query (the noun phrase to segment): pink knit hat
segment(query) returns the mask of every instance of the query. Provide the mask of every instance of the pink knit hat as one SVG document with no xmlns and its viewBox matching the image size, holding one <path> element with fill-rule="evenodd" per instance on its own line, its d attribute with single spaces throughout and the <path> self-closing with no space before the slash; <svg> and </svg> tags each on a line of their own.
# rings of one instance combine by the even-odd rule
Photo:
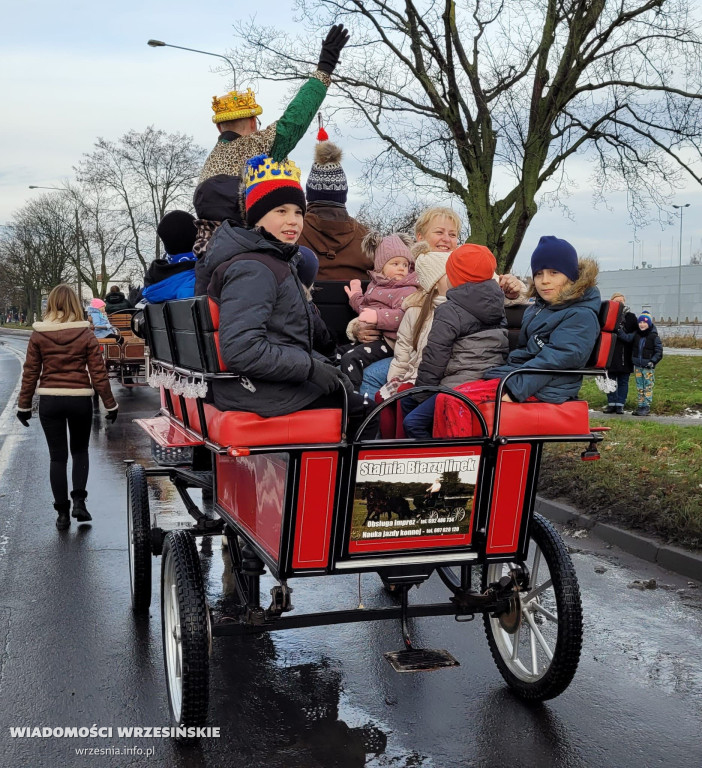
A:
<svg viewBox="0 0 702 768">
<path fill-rule="evenodd" d="M 406 258 L 410 266 L 410 271 L 412 271 L 415 259 L 406 241 L 403 237 L 396 233 L 383 237 L 377 232 L 371 232 L 363 238 L 362 247 L 363 254 L 374 260 L 374 271 L 381 272 L 385 264 L 390 260 L 397 257 Z"/>
<path fill-rule="evenodd" d="M 102 299 L 98 298 L 93 298 L 90 303 L 90 307 L 100 309 L 104 308 L 106 305 L 104 301 Z"/>
</svg>

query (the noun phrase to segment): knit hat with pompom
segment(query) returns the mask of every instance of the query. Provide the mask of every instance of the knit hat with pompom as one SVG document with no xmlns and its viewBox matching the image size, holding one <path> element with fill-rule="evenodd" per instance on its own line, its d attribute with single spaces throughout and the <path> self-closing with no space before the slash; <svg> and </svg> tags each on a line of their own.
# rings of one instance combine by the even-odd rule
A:
<svg viewBox="0 0 702 768">
<path fill-rule="evenodd" d="M 381 272 L 385 264 L 390 260 L 397 257 L 405 258 L 409 263 L 409 271 L 412 272 L 415 259 L 410 249 L 413 241 L 411 237 L 404 233 L 394 233 L 384 237 L 379 232 L 375 231 L 367 233 L 361 244 L 362 253 L 374 262 L 374 272 Z"/>
<path fill-rule="evenodd" d="M 347 200 L 348 190 L 347 178 L 341 165 L 342 150 L 330 141 L 320 141 L 315 147 L 314 161 L 306 183 L 306 195 L 308 203 L 316 201 L 327 201 L 345 204 Z"/>
</svg>

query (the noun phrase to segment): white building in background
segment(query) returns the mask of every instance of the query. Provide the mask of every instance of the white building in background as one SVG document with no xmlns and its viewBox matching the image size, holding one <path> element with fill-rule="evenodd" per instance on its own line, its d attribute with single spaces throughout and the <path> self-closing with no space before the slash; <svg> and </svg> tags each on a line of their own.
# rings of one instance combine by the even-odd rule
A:
<svg viewBox="0 0 702 768">
<path fill-rule="evenodd" d="M 598 283 L 603 299 L 608 299 L 616 291 L 620 291 L 626 296 L 627 301 L 633 312 L 638 313 L 643 310 L 649 310 L 656 321 L 676 321 L 679 306 L 680 323 L 702 323 L 702 265 L 684 265 L 680 268 L 674 267 L 630 269 L 599 272 Z"/>
</svg>

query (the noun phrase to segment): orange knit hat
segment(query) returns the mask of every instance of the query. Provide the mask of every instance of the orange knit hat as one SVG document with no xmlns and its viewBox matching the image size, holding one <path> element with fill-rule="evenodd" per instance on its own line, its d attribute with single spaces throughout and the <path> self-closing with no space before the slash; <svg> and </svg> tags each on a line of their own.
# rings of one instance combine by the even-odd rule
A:
<svg viewBox="0 0 702 768">
<path fill-rule="evenodd" d="M 452 286 L 456 287 L 468 282 L 481 282 L 492 278 L 497 266 L 495 257 L 489 249 L 485 246 L 473 244 L 465 244 L 454 250 L 449 257 L 446 266 L 446 274 Z"/>
</svg>

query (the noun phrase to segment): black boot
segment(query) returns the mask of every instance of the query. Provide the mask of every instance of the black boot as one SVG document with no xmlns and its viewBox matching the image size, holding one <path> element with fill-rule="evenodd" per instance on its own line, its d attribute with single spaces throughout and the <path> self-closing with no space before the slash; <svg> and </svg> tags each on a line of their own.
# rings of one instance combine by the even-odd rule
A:
<svg viewBox="0 0 702 768">
<path fill-rule="evenodd" d="M 67 502 L 54 503 L 54 508 L 58 513 L 56 524 L 57 529 L 62 530 L 68 529 L 70 526 L 70 501 L 65 501 Z"/>
<path fill-rule="evenodd" d="M 83 490 L 84 491 L 72 491 L 71 495 L 73 502 L 72 516 L 80 522 L 92 521 L 92 517 L 86 507 L 85 500 L 87 497 L 87 491 Z"/>
<path fill-rule="evenodd" d="M 616 406 L 609 404 L 603 409 L 603 413 L 607 414 L 611 414 L 616 413 Z"/>
</svg>

